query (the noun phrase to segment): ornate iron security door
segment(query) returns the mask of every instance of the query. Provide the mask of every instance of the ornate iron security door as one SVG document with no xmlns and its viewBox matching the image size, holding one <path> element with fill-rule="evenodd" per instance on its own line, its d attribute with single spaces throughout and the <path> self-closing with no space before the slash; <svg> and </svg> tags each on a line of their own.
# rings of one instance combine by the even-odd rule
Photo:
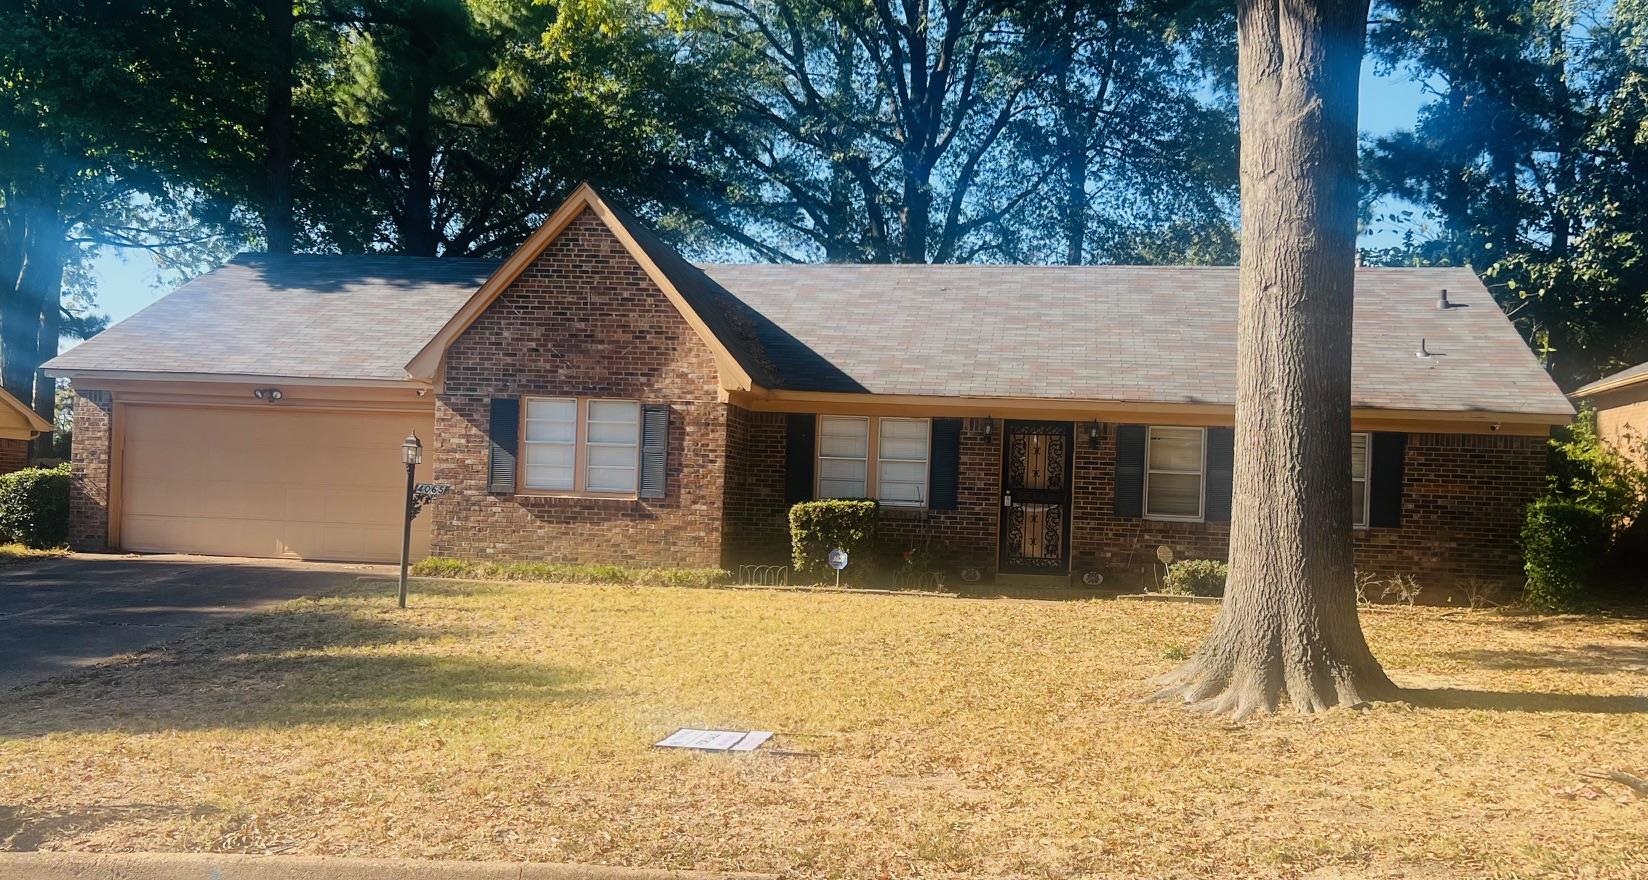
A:
<svg viewBox="0 0 1648 880">
<path fill-rule="evenodd" d="M 1067 574 L 1069 567 L 1070 506 L 1074 423 L 1063 422 L 1006 421 L 1003 434 L 1002 505 L 999 569 L 1004 573 Z"/>
</svg>

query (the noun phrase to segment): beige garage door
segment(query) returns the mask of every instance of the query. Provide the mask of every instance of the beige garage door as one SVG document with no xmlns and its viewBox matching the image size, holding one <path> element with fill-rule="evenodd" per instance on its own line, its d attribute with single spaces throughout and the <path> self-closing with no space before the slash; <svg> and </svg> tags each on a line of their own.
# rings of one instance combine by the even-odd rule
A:
<svg viewBox="0 0 1648 880">
<path fill-rule="evenodd" d="M 133 551 L 382 562 L 399 560 L 405 476 L 398 447 L 414 428 L 429 448 L 433 414 L 335 412 L 272 408 L 203 408 L 131 405 L 123 408 L 124 438 L 122 463 L 121 547 Z M 413 559 L 427 554 L 430 514 L 427 510 L 413 526 Z M 428 480 L 428 452 L 417 479 Z"/>
</svg>

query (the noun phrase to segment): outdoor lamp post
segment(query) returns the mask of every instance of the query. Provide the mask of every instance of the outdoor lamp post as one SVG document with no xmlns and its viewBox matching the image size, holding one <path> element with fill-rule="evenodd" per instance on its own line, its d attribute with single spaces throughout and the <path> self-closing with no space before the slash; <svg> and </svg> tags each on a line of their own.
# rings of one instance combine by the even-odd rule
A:
<svg viewBox="0 0 1648 880">
<path fill-rule="evenodd" d="M 398 604 L 403 610 L 407 603 L 408 577 L 408 560 L 409 556 L 412 524 L 417 512 L 415 497 L 415 471 L 422 458 L 422 447 L 420 441 L 414 431 L 402 444 L 402 456 L 406 469 L 407 478 L 399 579 Z"/>
</svg>

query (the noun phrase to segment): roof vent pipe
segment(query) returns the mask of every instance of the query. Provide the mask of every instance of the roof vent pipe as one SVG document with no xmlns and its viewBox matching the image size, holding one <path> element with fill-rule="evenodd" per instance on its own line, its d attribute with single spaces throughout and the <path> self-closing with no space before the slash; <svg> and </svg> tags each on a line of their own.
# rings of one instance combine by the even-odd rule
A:
<svg viewBox="0 0 1648 880">
<path fill-rule="evenodd" d="M 1422 359 L 1432 358 L 1435 355 L 1427 350 L 1425 337 L 1421 337 L 1418 349 L 1415 356 Z"/>
<path fill-rule="evenodd" d="M 1451 305 L 1448 298 L 1448 292 L 1446 288 L 1440 290 L 1436 308 L 1444 310 L 1449 309 Z"/>
</svg>

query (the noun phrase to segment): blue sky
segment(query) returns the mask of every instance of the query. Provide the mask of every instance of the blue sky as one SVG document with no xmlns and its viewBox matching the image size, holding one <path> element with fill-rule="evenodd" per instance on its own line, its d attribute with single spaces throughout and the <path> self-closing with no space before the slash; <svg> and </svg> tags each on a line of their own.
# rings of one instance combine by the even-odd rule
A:
<svg viewBox="0 0 1648 880">
<path fill-rule="evenodd" d="M 113 321 L 121 320 L 154 301 L 169 291 L 169 284 L 147 255 L 140 251 L 106 252 L 94 264 L 97 281 L 98 308 L 109 315 Z M 1419 83 L 1399 72 L 1386 76 L 1376 75 L 1372 63 L 1364 63 L 1359 125 L 1365 134 L 1381 134 L 1412 127 L 1424 98 Z"/>
</svg>

